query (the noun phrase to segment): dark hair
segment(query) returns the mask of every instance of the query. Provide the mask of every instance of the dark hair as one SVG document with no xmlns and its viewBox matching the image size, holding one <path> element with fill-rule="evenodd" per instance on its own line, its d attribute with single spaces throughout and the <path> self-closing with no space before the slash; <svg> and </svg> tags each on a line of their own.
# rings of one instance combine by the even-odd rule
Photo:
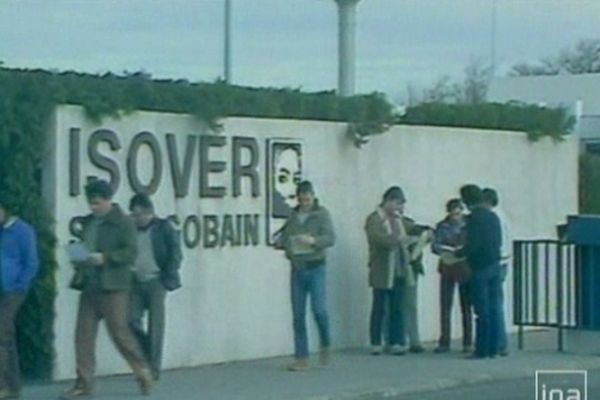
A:
<svg viewBox="0 0 600 400">
<path fill-rule="evenodd" d="M 446 204 L 446 211 L 449 213 L 458 208 L 463 209 L 464 207 L 463 202 L 458 198 L 452 198 L 454 199 L 450 199 Z"/>
<path fill-rule="evenodd" d="M 479 186 L 472 184 L 468 184 L 460 187 L 460 194 L 463 201 L 467 206 L 472 206 L 481 204 L 483 200 L 482 190 Z"/>
<path fill-rule="evenodd" d="M 113 195 L 113 190 L 108 182 L 104 180 L 98 179 L 94 179 L 89 182 L 85 187 L 85 193 L 88 200 L 89 201 L 95 198 L 100 198 L 106 200 L 112 199 Z"/>
<path fill-rule="evenodd" d="M 498 206 L 499 202 L 498 194 L 497 194 L 496 190 L 495 190 L 491 188 L 486 188 L 482 190 L 483 202 L 490 205 L 494 207 Z"/>
<path fill-rule="evenodd" d="M 315 194 L 314 188 L 311 182 L 307 180 L 301 182 L 297 185 L 296 192 L 297 197 L 301 194 Z"/>
<path fill-rule="evenodd" d="M 132 197 L 129 204 L 129 210 L 132 211 L 135 207 L 139 207 L 145 210 L 150 211 L 154 211 L 154 206 L 152 201 L 149 195 L 145 194 L 141 193 L 143 194 L 137 194 Z"/>
<path fill-rule="evenodd" d="M 382 200 L 382 204 L 387 202 L 388 201 L 398 200 L 402 202 L 406 202 L 406 198 L 402 189 L 398 186 L 393 186 L 389 188 L 388 188 L 383 195 Z"/>
</svg>

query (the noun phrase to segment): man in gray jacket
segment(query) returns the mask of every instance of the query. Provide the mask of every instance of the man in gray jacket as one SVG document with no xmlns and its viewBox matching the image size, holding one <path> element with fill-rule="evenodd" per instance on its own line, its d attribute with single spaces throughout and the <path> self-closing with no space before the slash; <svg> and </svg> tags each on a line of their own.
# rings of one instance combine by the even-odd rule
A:
<svg viewBox="0 0 600 400">
<path fill-rule="evenodd" d="M 317 323 L 321 345 L 320 360 L 322 365 L 327 365 L 330 355 L 330 341 L 329 322 L 326 304 L 326 249 L 334 245 L 335 235 L 330 215 L 327 209 L 319 204 L 311 182 L 305 181 L 299 184 L 297 188 L 297 195 L 298 205 L 292 212 L 281 232 L 280 246 L 284 248 L 287 257 L 291 263 L 291 293 L 295 350 L 295 362 L 287 368 L 292 371 L 302 371 L 308 368 L 308 358 L 309 354 L 306 324 L 306 299 L 310 295 L 313 314 Z"/>
<path fill-rule="evenodd" d="M 130 210 L 137 227 L 138 256 L 133 267 L 133 281 L 130 302 L 130 324 L 151 366 L 154 379 L 158 380 L 161 368 L 162 354 L 165 325 L 165 302 L 166 292 L 178 289 L 181 285 L 178 271 L 181 263 L 182 257 L 179 235 L 168 220 L 158 218 L 155 214 L 153 204 L 149 196 L 142 194 L 137 194 L 130 201 Z M 142 322 L 146 310 L 148 314 L 148 329 L 144 328 Z"/>
</svg>

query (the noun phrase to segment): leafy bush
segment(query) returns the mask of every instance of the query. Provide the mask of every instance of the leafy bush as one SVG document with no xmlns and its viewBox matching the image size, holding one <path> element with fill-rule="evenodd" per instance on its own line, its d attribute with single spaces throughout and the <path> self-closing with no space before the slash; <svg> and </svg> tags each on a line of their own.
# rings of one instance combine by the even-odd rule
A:
<svg viewBox="0 0 600 400">
<path fill-rule="evenodd" d="M 580 157 L 579 180 L 579 203 L 580 213 L 585 214 L 600 214 L 600 155 L 590 154 L 585 154 Z"/>
<path fill-rule="evenodd" d="M 526 132 L 531 140 L 536 140 L 543 136 L 549 136 L 557 140 L 570 133 L 575 121 L 573 117 L 569 116 L 564 109 L 552 109 L 521 103 L 511 102 L 506 104 L 494 103 L 469 104 L 423 103 L 407 109 L 405 115 L 399 118 L 398 123 L 402 124 L 417 125 L 445 126 L 464 127 L 483 129 L 520 131 Z"/>
<path fill-rule="evenodd" d="M 30 377 L 46 377 L 51 373 L 54 353 L 53 341 L 54 303 L 56 295 L 55 273 L 57 266 L 54 250 L 56 241 L 52 231 L 52 221 L 41 192 L 41 171 L 46 143 L 46 136 L 51 114 L 57 104 L 78 104 L 83 106 L 89 118 L 98 121 L 105 116 L 118 116 L 136 110 L 145 110 L 193 114 L 210 125 L 214 129 L 219 129 L 219 119 L 228 116 L 310 119 L 380 125 L 388 123 L 392 120 L 392 107 L 381 94 L 374 94 L 344 98 L 337 97 L 334 92 L 304 93 L 295 89 L 259 89 L 228 85 L 222 82 L 210 83 L 193 83 L 183 80 L 154 80 L 145 73 L 126 74 L 121 76 L 109 73 L 101 76 L 71 72 L 0 68 L 0 187 L 9 191 L 20 208 L 17 213 L 33 225 L 38 233 L 40 241 L 41 271 L 18 317 L 17 325 L 19 350 L 24 374 Z"/>
</svg>

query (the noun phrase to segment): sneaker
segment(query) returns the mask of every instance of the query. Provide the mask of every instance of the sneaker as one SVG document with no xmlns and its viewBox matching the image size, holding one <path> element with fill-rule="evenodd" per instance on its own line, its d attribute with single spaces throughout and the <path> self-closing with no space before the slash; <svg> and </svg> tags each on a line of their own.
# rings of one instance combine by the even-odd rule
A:
<svg viewBox="0 0 600 400">
<path fill-rule="evenodd" d="M 308 363 L 306 359 L 296 359 L 293 363 L 288 366 L 287 369 L 288 371 L 297 372 L 302 372 L 307 370 L 309 366 L 308 367 Z"/>
<path fill-rule="evenodd" d="M 405 355 L 407 352 L 406 346 L 398 345 L 392 345 L 390 349 L 390 354 L 395 355 L 402 356 L 400 355 Z"/>
<path fill-rule="evenodd" d="M 15 399 L 20 397 L 20 393 L 18 391 L 14 391 L 7 389 L 4 389 L 0 390 L 0 400 L 11 399 Z"/>
<path fill-rule="evenodd" d="M 384 347 L 375 345 L 371 347 L 371 355 L 378 356 L 382 354 L 383 352 L 383 348 Z"/>
<path fill-rule="evenodd" d="M 420 354 L 418 353 L 423 353 L 426 351 L 424 347 L 421 345 L 414 345 L 416 346 L 411 346 L 409 350 L 411 353 Z"/>
<path fill-rule="evenodd" d="M 434 349 L 434 353 L 439 354 L 443 353 L 447 353 L 451 351 L 450 350 L 449 346 L 439 346 Z"/>
<path fill-rule="evenodd" d="M 149 396 L 152 390 L 154 379 L 152 373 L 147 369 L 142 369 L 140 374 L 137 378 L 140 389 L 141 394 L 145 396 Z"/>
<path fill-rule="evenodd" d="M 326 366 L 330 364 L 331 360 L 331 352 L 329 347 L 324 347 L 320 349 L 319 358 L 319 362 L 321 366 Z"/>
<path fill-rule="evenodd" d="M 83 386 L 77 385 L 62 394 L 59 399 L 62 400 L 69 400 L 83 398 L 91 397 L 93 393 L 91 389 L 85 387 Z"/>
</svg>

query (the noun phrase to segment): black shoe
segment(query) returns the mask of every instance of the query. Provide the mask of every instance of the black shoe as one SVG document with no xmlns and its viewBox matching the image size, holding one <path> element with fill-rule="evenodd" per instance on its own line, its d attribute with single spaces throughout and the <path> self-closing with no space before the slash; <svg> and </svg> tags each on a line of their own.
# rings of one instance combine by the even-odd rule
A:
<svg viewBox="0 0 600 400">
<path fill-rule="evenodd" d="M 443 353 L 447 353 L 450 352 L 450 348 L 447 346 L 439 346 L 434 349 L 434 353 L 439 354 Z"/>
<path fill-rule="evenodd" d="M 509 355 L 509 351 L 507 349 L 503 349 L 498 352 L 498 355 L 502 357 L 507 357 Z"/>
</svg>

